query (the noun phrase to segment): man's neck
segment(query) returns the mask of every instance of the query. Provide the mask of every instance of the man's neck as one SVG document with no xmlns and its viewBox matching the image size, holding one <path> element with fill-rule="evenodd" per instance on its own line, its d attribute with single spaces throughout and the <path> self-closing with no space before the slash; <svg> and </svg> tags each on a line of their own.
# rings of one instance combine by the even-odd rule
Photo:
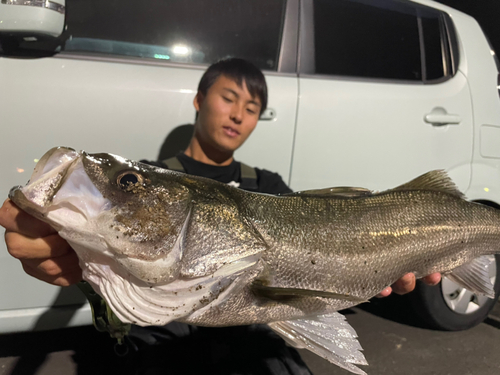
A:
<svg viewBox="0 0 500 375">
<path fill-rule="evenodd" d="M 225 152 L 215 149 L 212 147 L 199 141 L 195 134 L 191 140 L 190 143 L 184 153 L 195 160 L 206 164 L 218 166 L 226 166 L 232 163 L 233 159 L 233 152 Z"/>
</svg>

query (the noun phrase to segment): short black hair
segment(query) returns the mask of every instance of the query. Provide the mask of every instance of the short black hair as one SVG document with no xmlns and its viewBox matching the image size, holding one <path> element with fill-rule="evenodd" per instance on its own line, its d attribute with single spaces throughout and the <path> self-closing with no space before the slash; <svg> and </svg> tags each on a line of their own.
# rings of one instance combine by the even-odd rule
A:
<svg viewBox="0 0 500 375">
<path fill-rule="evenodd" d="M 248 90 L 252 97 L 259 97 L 261 104 L 260 115 L 264 112 L 267 107 L 268 94 L 267 91 L 267 85 L 263 73 L 253 64 L 241 58 L 228 58 L 219 61 L 213 64 L 206 70 L 201 79 L 198 86 L 198 91 L 205 95 L 209 89 L 221 75 L 223 75 L 230 79 L 234 80 L 239 87 L 242 87 L 243 81 L 245 82 Z"/>
</svg>

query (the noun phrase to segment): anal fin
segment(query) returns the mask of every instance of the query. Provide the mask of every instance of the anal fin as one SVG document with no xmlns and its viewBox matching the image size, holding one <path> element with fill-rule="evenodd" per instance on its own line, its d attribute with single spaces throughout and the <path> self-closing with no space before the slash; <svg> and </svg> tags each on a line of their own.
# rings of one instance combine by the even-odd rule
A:
<svg viewBox="0 0 500 375">
<path fill-rule="evenodd" d="M 489 266 L 492 261 L 490 256 L 482 256 L 475 259 L 471 262 L 463 265 L 455 269 L 449 274 L 445 276 L 452 281 L 473 292 L 484 295 L 490 298 L 495 298 L 495 292 L 489 276 L 488 269 Z"/>
<path fill-rule="evenodd" d="M 328 314 L 322 315 L 306 319 L 293 320 L 289 321 L 273 322 L 268 324 L 274 331 L 284 338 L 286 342 L 297 348 L 304 348 L 309 350 L 332 363 L 352 372 L 361 375 L 366 375 L 366 373 L 354 365 L 366 365 L 368 364 L 364 356 L 361 352 L 362 348 L 357 339 L 357 334 L 340 313 L 335 312 Z"/>
</svg>

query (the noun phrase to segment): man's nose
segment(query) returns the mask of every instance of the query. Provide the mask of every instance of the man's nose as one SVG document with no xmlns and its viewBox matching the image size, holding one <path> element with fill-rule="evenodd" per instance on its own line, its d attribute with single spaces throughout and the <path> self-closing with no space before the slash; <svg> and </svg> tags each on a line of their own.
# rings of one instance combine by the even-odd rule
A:
<svg viewBox="0 0 500 375">
<path fill-rule="evenodd" d="M 238 105 L 234 105 L 233 107 L 230 115 L 232 120 L 237 124 L 240 124 L 242 121 L 244 107 Z"/>
</svg>

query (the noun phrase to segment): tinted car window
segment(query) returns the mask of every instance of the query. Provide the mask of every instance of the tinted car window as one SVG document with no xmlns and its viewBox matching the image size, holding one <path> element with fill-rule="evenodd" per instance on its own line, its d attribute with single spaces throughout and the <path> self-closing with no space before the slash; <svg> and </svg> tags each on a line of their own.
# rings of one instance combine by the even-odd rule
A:
<svg viewBox="0 0 500 375">
<path fill-rule="evenodd" d="M 222 58 L 234 56 L 250 60 L 262 69 L 271 70 L 277 69 L 285 2 L 285 0 L 254 0 L 250 1 L 230 0 L 147 0 L 135 1 L 113 0 L 66 0 L 66 29 L 56 50 L 65 51 L 139 57 L 143 58 L 185 63 L 210 64 Z M 20 41 L 21 47 L 29 49 L 44 49 L 36 44 Z M 46 48 L 54 48 L 52 40 Z"/>
<path fill-rule="evenodd" d="M 416 10 L 411 6 L 397 2 L 380 0 L 376 2 L 369 1 L 325 0 L 314 0 L 314 13 L 315 73 L 320 74 L 411 80 L 422 80 L 419 36 L 419 32 Z"/>
<path fill-rule="evenodd" d="M 314 48 L 314 73 L 319 74 L 431 82 L 453 75 L 452 52 L 451 40 L 445 20 L 446 14 L 423 5 L 391 0 L 380 0 L 376 2 L 368 0 L 313 0 Z M 309 66 L 306 72 L 311 73 Z"/>
<path fill-rule="evenodd" d="M 439 79 L 447 75 L 451 63 L 450 56 L 449 46 L 444 24 L 441 14 L 437 12 L 430 12 L 419 12 L 420 19 L 422 30 L 424 51 L 425 71 L 423 72 L 425 80 L 434 80 Z"/>
</svg>

